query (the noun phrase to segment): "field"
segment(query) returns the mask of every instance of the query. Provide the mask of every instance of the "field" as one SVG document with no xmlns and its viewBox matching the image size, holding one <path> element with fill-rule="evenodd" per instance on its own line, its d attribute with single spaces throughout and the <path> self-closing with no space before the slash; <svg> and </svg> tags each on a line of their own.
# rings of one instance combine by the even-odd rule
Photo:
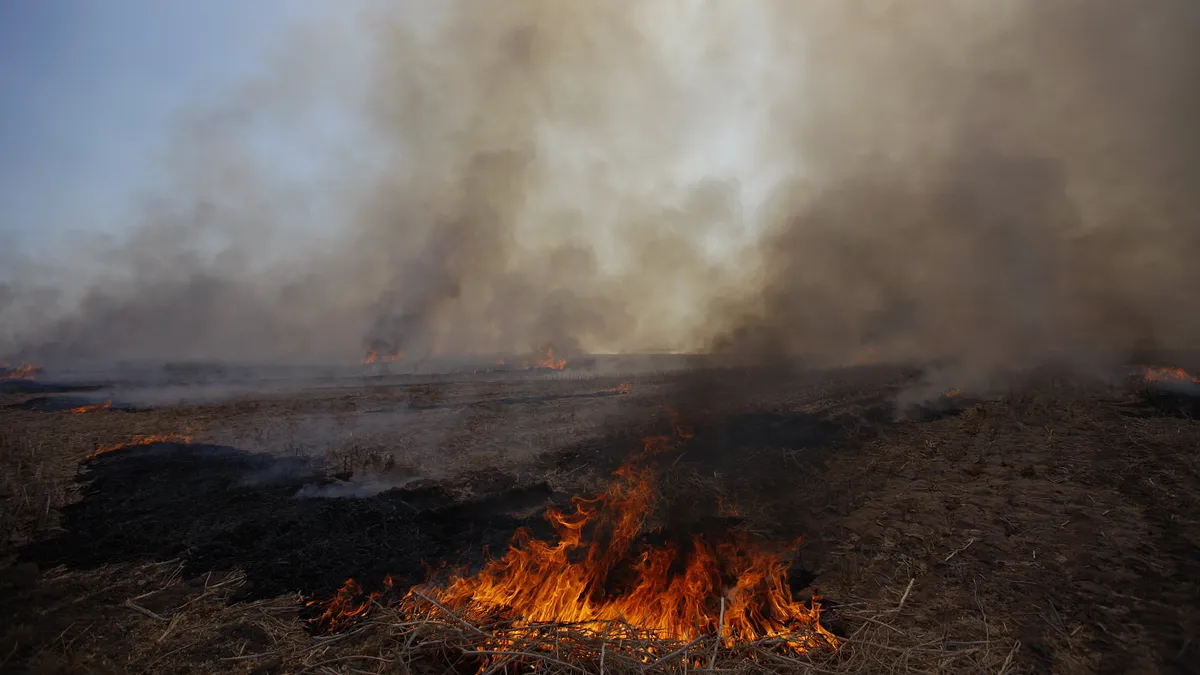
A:
<svg viewBox="0 0 1200 675">
<path fill-rule="evenodd" d="M 94 672 L 390 673 L 711 671 L 1087 673 L 1200 671 L 1200 427 L 1189 391 L 1152 386 L 1135 377 L 1083 382 L 1042 373 L 988 394 L 951 391 L 910 407 L 893 403 L 920 378 L 906 368 L 877 366 L 815 370 L 592 365 L 555 370 L 466 370 L 457 374 L 387 372 L 387 366 L 305 378 L 257 378 L 187 371 L 136 382 L 8 381 L 0 391 L 0 670 L 43 673 Z M 582 644 L 556 627 L 554 641 L 495 644 L 478 625 L 432 604 L 418 616 L 387 599 L 458 568 L 472 571 L 504 552 L 517 528 L 550 538 L 545 509 L 606 491 L 615 470 L 645 447 L 647 437 L 671 440 L 646 462 L 655 478 L 653 507 L 641 527 L 668 541 L 734 533 L 778 547 L 797 601 L 817 596 L 839 647 L 801 654 L 701 637 L 677 651 L 631 638 Z M 373 601 L 345 596 L 360 615 L 321 622 L 321 612 L 350 577 L 366 592 L 384 592 L 388 574 L 394 587 Z"/>
</svg>

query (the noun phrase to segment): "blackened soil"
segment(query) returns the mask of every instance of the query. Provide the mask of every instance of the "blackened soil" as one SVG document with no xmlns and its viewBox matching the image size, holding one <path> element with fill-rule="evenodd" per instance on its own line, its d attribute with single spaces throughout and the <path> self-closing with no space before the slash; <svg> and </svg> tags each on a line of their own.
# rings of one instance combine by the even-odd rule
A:
<svg viewBox="0 0 1200 675">
<path fill-rule="evenodd" d="M 477 561 L 485 547 L 501 548 L 519 526 L 541 530 L 542 519 L 511 515 L 545 503 L 552 491 L 543 484 L 510 488 L 475 501 L 460 503 L 442 486 L 394 490 L 363 499 L 295 499 L 297 489 L 314 480 L 303 460 L 248 453 L 223 446 L 161 444 L 119 451 L 97 458 L 80 477 L 86 483 L 82 499 L 64 509 L 64 533 L 26 548 L 22 557 L 45 569 L 61 564 L 71 568 L 96 568 L 110 563 L 183 559 L 186 574 L 241 568 L 251 583 L 244 599 L 299 592 L 328 596 L 352 576 L 368 587 L 377 586 L 388 573 L 400 584 L 410 585 L 425 580 L 428 566 L 467 564 Z"/>
</svg>

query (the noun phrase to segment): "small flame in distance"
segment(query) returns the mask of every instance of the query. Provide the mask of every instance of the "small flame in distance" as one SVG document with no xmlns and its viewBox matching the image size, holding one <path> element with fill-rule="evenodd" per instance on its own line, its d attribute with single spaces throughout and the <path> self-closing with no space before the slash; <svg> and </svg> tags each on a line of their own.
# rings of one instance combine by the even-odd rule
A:
<svg viewBox="0 0 1200 675">
<path fill-rule="evenodd" d="M 112 403 L 111 400 L 103 402 L 102 404 L 88 405 L 81 406 L 70 409 L 69 412 L 73 414 L 81 414 L 99 411 L 111 408 Z"/>
<path fill-rule="evenodd" d="M 1142 370 L 1142 376 L 1145 381 L 1149 382 L 1172 383 L 1193 383 L 1200 384 L 1200 377 L 1196 377 L 1191 375 L 1182 368 L 1172 367 L 1144 367 Z"/>
<path fill-rule="evenodd" d="M 15 367 L 11 367 L 8 361 L 0 361 L 0 368 L 5 372 L 0 372 L 0 380 L 11 379 L 34 379 L 37 374 L 43 369 L 39 366 L 22 362 Z"/>
<path fill-rule="evenodd" d="M 166 434 L 134 435 L 130 441 L 107 445 L 100 445 L 91 453 L 83 459 L 87 461 L 104 454 L 125 448 L 160 443 L 191 443 L 192 436 L 170 433 Z"/>
<path fill-rule="evenodd" d="M 545 348 L 546 353 L 544 358 L 540 358 L 535 362 L 534 367 L 539 368 L 558 370 L 564 369 L 567 362 L 565 359 L 556 359 L 554 345 L 549 345 Z"/>
<path fill-rule="evenodd" d="M 728 646 L 774 637 L 794 653 L 838 645 L 838 639 L 821 626 L 819 597 L 808 603 L 794 599 L 787 578 L 789 564 L 776 555 L 751 545 L 745 537 L 732 532 L 713 542 L 698 534 L 687 544 L 646 545 L 641 541 L 657 498 L 655 472 L 638 460 L 679 447 L 679 440 L 691 437 L 691 430 L 680 426 L 675 435 L 646 437 L 641 455 L 616 471 L 607 491 L 593 498 L 573 498 L 570 509 L 549 509 L 545 516 L 557 533 L 557 540 L 542 542 L 523 529 L 515 535 L 508 550 L 477 573 L 455 575 L 444 583 L 433 582 L 414 589 L 415 594 L 435 601 L 471 622 L 497 618 L 517 627 L 560 622 L 599 631 L 616 621 L 666 640 L 686 642 L 707 634 L 719 634 Z M 322 604 L 326 610 L 316 622 L 326 630 L 340 630 L 364 615 L 382 594 L 365 595 L 353 579 L 332 599 Z M 411 591 L 399 604 L 402 612 L 418 614 L 420 605 Z"/>
<path fill-rule="evenodd" d="M 403 357 L 403 352 L 398 352 L 391 354 L 380 354 L 376 349 L 370 349 L 367 355 L 363 358 L 362 363 L 365 365 L 373 364 L 379 362 L 384 362 L 388 363 L 396 361 Z"/>
</svg>

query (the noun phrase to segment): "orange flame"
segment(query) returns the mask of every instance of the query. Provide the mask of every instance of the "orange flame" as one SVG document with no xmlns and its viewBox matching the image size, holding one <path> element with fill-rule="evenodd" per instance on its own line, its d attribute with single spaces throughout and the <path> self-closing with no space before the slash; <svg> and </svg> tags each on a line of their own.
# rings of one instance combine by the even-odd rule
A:
<svg viewBox="0 0 1200 675">
<path fill-rule="evenodd" d="M 564 369 L 567 362 L 565 359 L 556 359 L 554 347 L 551 345 L 546 346 L 546 354 L 545 358 L 538 359 L 535 363 L 535 368 L 542 368 L 558 370 Z"/>
<path fill-rule="evenodd" d="M 93 459 L 98 456 L 117 450 L 125 448 L 158 443 L 191 443 L 192 436 L 171 433 L 167 434 L 135 435 L 129 442 L 106 445 L 98 445 L 95 450 L 84 458 L 85 461 Z"/>
<path fill-rule="evenodd" d="M 373 592 L 364 597 L 362 587 L 352 578 L 347 580 L 332 599 L 324 602 L 314 600 L 306 602 L 306 606 L 323 606 L 323 613 L 313 621 L 321 630 L 336 630 L 351 624 L 358 618 L 366 615 L 374 604 L 384 594 L 380 592 Z M 392 578 L 389 574 L 384 580 L 384 585 L 387 590 L 391 590 L 394 583 Z"/>
<path fill-rule="evenodd" d="M 112 403 L 110 399 L 101 404 L 80 406 L 70 409 L 69 413 L 76 414 L 83 414 L 111 408 Z"/>
<path fill-rule="evenodd" d="M 943 396 L 947 398 L 953 398 L 962 394 L 961 390 L 957 388 L 953 388 L 943 393 Z"/>
<path fill-rule="evenodd" d="M 1172 367 L 1144 367 L 1141 374 L 1146 382 L 1187 382 L 1200 384 L 1200 377 L 1195 377 L 1191 375 L 1182 368 Z"/>
<path fill-rule="evenodd" d="M 399 351 L 392 354 L 379 354 L 377 350 L 373 349 L 368 351 L 367 356 L 363 358 L 362 362 L 364 365 L 371 364 L 378 362 L 394 362 L 403 357 L 403 352 Z"/>
<path fill-rule="evenodd" d="M 605 389 L 604 392 L 609 393 L 623 394 L 627 394 L 631 393 L 631 383 L 620 383 L 617 387 L 613 388 Z"/>
<path fill-rule="evenodd" d="M 0 368 L 6 369 L 6 372 L 0 373 L 0 380 L 9 379 L 34 379 L 38 373 L 42 371 L 42 367 L 22 362 L 18 364 L 15 368 L 11 368 L 8 361 L 0 362 Z"/>
<path fill-rule="evenodd" d="M 517 531 L 507 552 L 473 575 L 454 575 L 444 584 L 430 583 L 415 589 L 399 605 L 410 615 L 420 611 L 414 595 L 430 598 L 467 620 L 499 619 L 516 628 L 552 622 L 567 623 L 597 631 L 615 622 L 662 639 L 685 642 L 716 632 L 728 646 L 773 637 L 793 653 L 838 645 L 838 640 L 820 624 L 821 606 L 816 596 L 810 604 L 795 599 L 787 582 L 788 564 L 777 555 L 750 545 L 745 536 L 730 533 L 713 542 L 702 535 L 691 536 L 689 543 L 652 546 L 641 543 L 657 499 L 655 472 L 638 461 L 652 455 L 680 447 L 677 439 L 690 437 L 690 429 L 680 428 L 686 435 L 648 437 L 635 460 L 617 470 L 607 491 L 593 498 L 574 497 L 568 510 L 548 509 L 545 516 L 557 533 L 557 541 L 535 540 L 528 530 Z M 326 606 L 320 621 L 327 627 L 343 627 L 364 613 L 379 594 L 364 596 L 352 579 Z"/>
</svg>

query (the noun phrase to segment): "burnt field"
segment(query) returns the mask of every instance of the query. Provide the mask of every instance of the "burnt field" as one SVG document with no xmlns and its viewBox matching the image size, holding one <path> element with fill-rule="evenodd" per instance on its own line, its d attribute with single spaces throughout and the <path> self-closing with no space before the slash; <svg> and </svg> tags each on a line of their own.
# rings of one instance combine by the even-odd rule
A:
<svg viewBox="0 0 1200 675">
<path fill-rule="evenodd" d="M 0 670 L 19 672 L 619 672 L 649 670 L 844 672 L 1200 672 L 1200 463 L 1200 430 L 1192 391 L 1123 378 L 1085 383 L 1044 374 L 990 393 L 955 391 L 901 405 L 922 377 L 914 370 L 877 366 L 818 370 L 696 369 L 651 372 L 590 367 L 548 371 L 465 370 L 457 374 L 354 374 L 268 382 L 177 372 L 169 385 L 56 380 L 8 381 L 0 395 L 0 536 Z M 457 574 L 466 579 L 504 556 L 515 533 L 534 543 L 563 537 L 562 522 L 593 505 L 587 536 L 620 555 L 611 565 L 604 592 L 616 595 L 649 575 L 636 552 L 666 549 L 677 554 L 660 572 L 673 580 L 708 541 L 737 541 L 746 560 L 777 561 L 788 599 L 816 613 L 830 640 L 805 645 L 733 640 L 741 600 L 730 591 L 712 607 L 716 623 L 651 645 L 623 611 L 626 633 L 566 641 L 563 625 L 545 629 L 555 640 L 508 634 L 518 616 L 470 615 L 428 589 Z M 620 524 L 637 508 L 629 540 L 621 543 Z M 604 496 L 580 507 L 573 497 Z"/>
</svg>

